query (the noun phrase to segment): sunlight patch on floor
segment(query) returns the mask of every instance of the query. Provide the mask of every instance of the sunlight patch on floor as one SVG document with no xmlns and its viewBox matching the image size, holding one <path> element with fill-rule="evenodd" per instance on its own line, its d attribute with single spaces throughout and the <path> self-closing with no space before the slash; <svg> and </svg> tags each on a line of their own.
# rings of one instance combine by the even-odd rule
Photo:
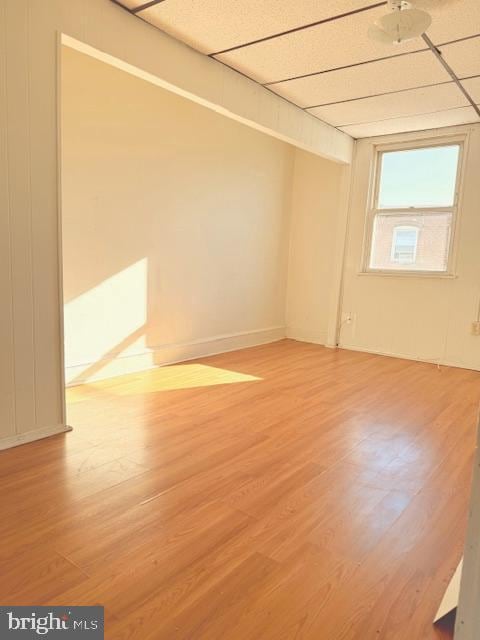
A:
<svg viewBox="0 0 480 640">
<path fill-rule="evenodd" d="M 123 396 L 133 395 L 134 394 L 196 388 L 263 380 L 262 378 L 234 371 L 202 364 L 195 364 L 191 363 L 166 366 L 136 374 L 79 386 L 67 389 L 67 402 L 75 402 L 76 396 L 84 396 L 86 387 L 92 390 L 108 388 L 109 394 Z"/>
</svg>

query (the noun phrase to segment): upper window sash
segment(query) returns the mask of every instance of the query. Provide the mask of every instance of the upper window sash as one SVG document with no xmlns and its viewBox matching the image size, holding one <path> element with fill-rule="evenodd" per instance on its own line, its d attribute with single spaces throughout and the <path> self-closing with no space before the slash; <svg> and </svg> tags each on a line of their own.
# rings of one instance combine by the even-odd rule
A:
<svg viewBox="0 0 480 640">
<path fill-rule="evenodd" d="M 371 211 L 384 213 L 393 212 L 411 212 L 416 210 L 424 212 L 432 211 L 452 211 L 458 206 L 460 177 L 462 162 L 464 140 L 458 138 L 435 143 L 429 143 L 425 141 L 417 144 L 387 147 L 378 146 L 375 151 L 375 164 L 374 187 L 371 200 Z M 382 206 L 380 202 L 380 192 L 382 184 L 382 173 L 384 156 L 389 154 L 405 152 L 427 151 L 442 148 L 457 149 L 456 158 L 455 174 L 452 192 L 453 200 L 450 204 L 441 204 L 437 205 L 417 203 L 411 205 L 403 203 Z M 413 202 L 416 196 L 412 196 Z"/>
</svg>

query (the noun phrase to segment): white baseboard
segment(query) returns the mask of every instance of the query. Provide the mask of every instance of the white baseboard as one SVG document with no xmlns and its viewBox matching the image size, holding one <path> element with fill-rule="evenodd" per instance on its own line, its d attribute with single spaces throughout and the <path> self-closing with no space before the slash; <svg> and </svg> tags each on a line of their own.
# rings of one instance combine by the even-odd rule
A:
<svg viewBox="0 0 480 640">
<path fill-rule="evenodd" d="M 303 330 L 299 328 L 293 327 L 286 327 L 286 337 L 293 339 L 298 341 L 311 343 L 315 344 L 326 345 L 327 341 L 327 331 L 323 332 L 315 333 Z"/>
<path fill-rule="evenodd" d="M 286 337 L 285 327 L 279 326 L 216 336 L 186 343 L 159 346 L 142 353 L 121 356 L 121 354 L 113 358 L 90 363 L 66 367 L 66 386 L 72 386 L 151 369 L 156 367 L 246 348 L 278 341 Z"/>
<path fill-rule="evenodd" d="M 0 450 L 8 449 L 14 447 L 41 439 L 73 430 L 71 429 L 73 428 L 65 425 L 55 425 L 57 426 L 39 429 L 7 437 L 0 440 Z"/>
<path fill-rule="evenodd" d="M 346 344 L 339 344 L 338 348 L 342 349 L 391 357 L 426 363 L 441 366 L 445 366 L 465 369 L 479 371 L 480 368 L 469 363 L 458 361 L 452 361 L 448 359 L 440 358 L 436 359 L 432 358 L 428 358 L 425 356 L 419 356 L 397 352 L 393 352 L 370 349 L 363 348 L 356 345 Z"/>
</svg>

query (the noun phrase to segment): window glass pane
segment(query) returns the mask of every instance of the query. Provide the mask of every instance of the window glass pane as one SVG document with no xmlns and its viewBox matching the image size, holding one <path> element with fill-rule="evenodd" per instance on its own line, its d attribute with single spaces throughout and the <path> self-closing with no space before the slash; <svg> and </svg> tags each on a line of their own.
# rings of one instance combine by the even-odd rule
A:
<svg viewBox="0 0 480 640">
<path fill-rule="evenodd" d="M 459 153 L 459 145 L 386 152 L 381 155 L 381 169 L 378 202 L 378 208 L 439 207 L 448 207 L 454 205 L 456 179 Z"/>
<path fill-rule="evenodd" d="M 452 217 L 452 213 L 411 214 L 379 214 L 375 215 L 370 261 L 370 269 L 421 271 L 434 271 L 439 272 L 446 271 L 447 267 Z"/>
<path fill-rule="evenodd" d="M 411 264 L 415 264 L 418 239 L 418 228 L 412 227 L 397 226 L 393 230 L 393 236 L 391 260 L 396 263 Z"/>
</svg>

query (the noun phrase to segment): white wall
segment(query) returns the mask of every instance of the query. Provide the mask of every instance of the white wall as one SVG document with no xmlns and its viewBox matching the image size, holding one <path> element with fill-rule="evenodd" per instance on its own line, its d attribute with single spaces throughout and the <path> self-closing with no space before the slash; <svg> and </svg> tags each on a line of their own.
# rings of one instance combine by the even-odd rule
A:
<svg viewBox="0 0 480 640">
<path fill-rule="evenodd" d="M 480 609 L 478 605 L 480 598 L 480 448 L 478 444 L 480 438 L 477 438 L 477 447 L 475 453 L 469 513 L 459 597 L 455 629 L 455 640 L 477 640 L 480 626 Z"/>
<path fill-rule="evenodd" d="M 58 254 L 58 111 L 57 62 L 60 34 L 66 34 L 129 68 L 132 73 L 142 73 L 151 80 L 187 97 L 299 146 L 343 162 L 350 162 L 352 144 L 350 138 L 298 109 L 239 74 L 174 40 L 107 0 L 1 0 L 0 5 L 0 124 L 3 133 L 0 142 L 0 243 L 2 313 L 0 317 L 0 391 L 0 448 L 65 429 L 61 340 L 59 263 Z"/>
<path fill-rule="evenodd" d="M 479 170 L 480 164 L 480 125 L 471 125 L 406 136 L 394 136 L 358 141 L 356 145 L 346 259 L 342 312 L 355 315 L 352 324 L 344 323 L 341 329 L 339 345 L 346 348 L 369 351 L 475 369 L 480 369 L 480 338 L 470 334 L 471 323 L 476 318 L 480 296 L 480 263 L 479 254 L 480 220 L 479 212 L 480 192 Z M 456 278 L 366 275 L 360 274 L 367 203 L 375 144 L 466 132 L 469 136 L 459 217 Z"/>
<path fill-rule="evenodd" d="M 294 176 L 292 188 L 292 211 L 287 306 L 287 335 L 296 339 L 323 344 L 331 343 L 329 331 L 333 321 L 334 333 L 338 298 L 339 276 L 342 264 L 342 251 L 345 191 L 348 174 L 347 168 L 314 155 L 297 149 L 295 153 Z"/>
<path fill-rule="evenodd" d="M 275 339 L 285 336 L 285 302 L 290 196 L 294 151 L 293 147 L 65 46 L 62 52 L 62 215 L 65 309 L 65 354 L 68 382 L 90 380 L 145 368 L 151 365 Z"/>
</svg>

